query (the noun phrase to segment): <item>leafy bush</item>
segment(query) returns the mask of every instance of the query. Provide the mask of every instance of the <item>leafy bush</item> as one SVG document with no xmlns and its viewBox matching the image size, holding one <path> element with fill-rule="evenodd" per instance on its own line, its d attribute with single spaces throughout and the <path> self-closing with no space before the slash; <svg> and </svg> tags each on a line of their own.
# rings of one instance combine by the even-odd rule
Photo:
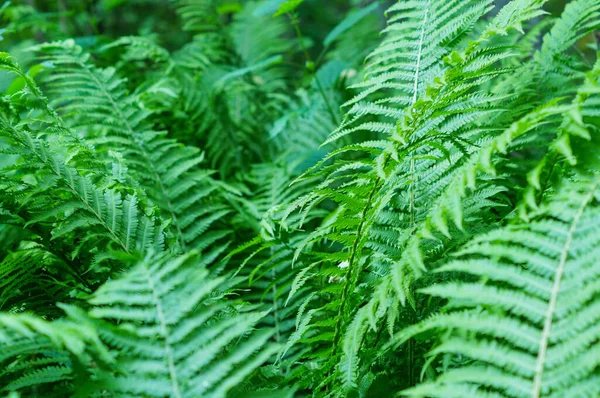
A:
<svg viewBox="0 0 600 398">
<path fill-rule="evenodd" d="M 565 5 L 544 0 L 403 0 L 391 2 L 272 0 L 245 1 L 203 0 L 69 1 L 7 1 L 0 9 L 0 34 L 5 52 L 0 53 L 0 237 L 0 389 L 5 396 L 276 397 L 388 397 L 595 397 L 600 395 L 600 65 L 597 59 L 600 0 L 571 0 Z"/>
</svg>

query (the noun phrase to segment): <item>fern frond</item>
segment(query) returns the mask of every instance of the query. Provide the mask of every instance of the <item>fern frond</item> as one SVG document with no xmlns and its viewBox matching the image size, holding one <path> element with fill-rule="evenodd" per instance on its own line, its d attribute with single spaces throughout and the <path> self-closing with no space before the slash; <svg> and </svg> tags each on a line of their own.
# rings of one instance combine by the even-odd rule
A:
<svg viewBox="0 0 600 398">
<path fill-rule="evenodd" d="M 219 29 L 222 25 L 217 12 L 217 7 L 223 2 L 220 0 L 171 0 L 171 2 L 183 20 L 183 30 L 190 31 L 195 33 L 204 32 L 210 32 Z"/>
<path fill-rule="evenodd" d="M 387 35 L 378 48 L 367 58 L 369 62 L 366 72 L 366 80 L 354 86 L 362 91 L 345 105 L 354 105 L 348 112 L 348 120 L 332 135 L 331 140 L 355 131 L 370 130 L 369 124 L 363 126 L 361 122 L 365 116 L 386 114 L 391 116 L 401 114 L 401 108 L 414 104 L 420 95 L 436 76 L 440 75 L 444 67 L 442 60 L 480 17 L 489 10 L 490 2 L 485 1 L 471 2 L 438 2 L 434 0 L 399 2 L 388 10 L 389 26 L 382 32 Z M 394 120 L 385 124 L 385 133 L 392 134 L 396 129 Z M 375 95 L 385 90 L 392 90 L 393 95 L 378 99 Z"/>
<path fill-rule="evenodd" d="M 449 391 L 470 388 L 477 397 L 494 391 L 500 396 L 567 396 L 581 393 L 580 386 L 594 383 L 597 363 L 583 353 L 598 337 L 593 330 L 578 327 L 588 315 L 593 318 L 593 310 L 582 316 L 580 308 L 594 308 L 593 295 L 597 271 L 593 259 L 598 235 L 594 227 L 598 213 L 596 203 L 600 181 L 597 175 L 598 162 L 597 147 L 595 120 L 598 108 L 598 74 L 600 70 L 597 62 L 571 106 L 563 107 L 564 120 L 553 147 L 572 165 L 578 164 L 574 172 L 566 167 L 562 180 L 552 189 L 547 189 L 541 208 L 531 198 L 525 197 L 535 210 L 527 215 L 528 223 L 518 223 L 476 237 L 436 272 L 464 275 L 455 282 L 433 285 L 423 289 L 424 293 L 449 300 L 445 312 L 399 333 L 397 338 L 401 341 L 412 335 L 433 329 L 452 330 L 433 351 L 433 355 L 465 355 L 468 360 L 460 360 L 455 367 L 448 369 L 434 382 L 426 383 L 407 391 L 408 395 L 445 396 Z M 539 174 L 529 177 L 530 183 L 540 190 Z M 476 321 L 459 322 L 476 316 Z M 579 154 L 578 161 L 574 162 L 574 153 Z"/>
<path fill-rule="evenodd" d="M 80 274 L 64 260 L 46 251 L 42 245 L 30 243 L 26 247 L 23 243 L 21 250 L 8 254 L 0 264 L 0 310 L 7 312 L 32 312 L 54 318 L 59 315 L 55 309 L 55 303 L 66 300 L 66 293 L 60 283 L 55 279 L 60 279 L 63 284 L 68 280 L 67 275 L 71 275 L 73 280 L 80 282 Z"/>
<path fill-rule="evenodd" d="M 39 48 L 56 67 L 46 81 L 51 83 L 50 94 L 54 96 L 59 110 L 74 128 L 84 128 L 88 130 L 86 139 L 103 152 L 111 150 L 122 154 L 131 174 L 145 189 L 150 199 L 154 201 L 171 221 L 181 249 L 192 248 L 203 249 L 213 241 L 225 235 L 226 231 L 216 231 L 211 235 L 202 235 L 210 225 L 231 211 L 221 203 L 208 200 L 208 196 L 218 190 L 219 186 L 210 176 L 211 172 L 198 167 L 203 159 L 198 149 L 184 146 L 176 141 L 165 137 L 165 133 L 154 131 L 147 120 L 149 113 L 137 106 L 135 96 L 128 95 L 113 69 L 99 70 L 88 62 L 89 56 L 82 53 L 82 49 L 71 41 L 60 43 L 44 45 Z M 90 99 L 86 102 L 78 100 L 83 93 Z M 95 133 L 100 128 L 100 134 Z"/>
<path fill-rule="evenodd" d="M 99 248 L 105 248 L 96 256 L 96 263 L 105 258 L 115 257 L 106 250 L 110 247 L 114 250 L 132 256 L 136 253 L 145 251 L 150 247 L 160 247 L 163 241 L 161 232 L 154 219 L 145 215 L 137 206 L 138 200 L 134 193 L 125 195 L 111 186 L 111 182 L 102 175 L 86 174 L 68 164 L 60 147 L 54 147 L 28 130 L 26 125 L 12 125 L 10 121 L 0 118 L 0 133 L 9 140 L 11 150 L 21 157 L 20 163 L 3 171 L 2 190 L 6 208 L 10 202 L 15 215 L 26 211 L 25 225 L 42 225 L 52 231 L 52 239 L 60 239 L 71 243 L 70 255 L 76 256 L 81 252 L 95 253 Z M 15 204 L 15 193 L 22 199 Z M 18 171 L 17 178 L 7 173 Z M 73 238 L 79 233 L 78 239 Z"/>
<path fill-rule="evenodd" d="M 499 392 L 498 396 L 524 397 L 569 396 L 580 394 L 584 385 L 588 394 L 596 395 L 590 388 L 595 383 L 598 364 L 597 355 L 587 349 L 600 337 L 592 325 L 598 316 L 594 302 L 598 270 L 593 259 L 598 242 L 597 226 L 599 214 L 595 205 L 600 181 L 596 175 L 578 174 L 548 201 L 530 224 L 510 226 L 477 238 L 458 253 L 456 258 L 435 272 L 458 272 L 485 279 L 486 283 L 478 282 L 449 283 L 425 288 L 424 293 L 449 299 L 448 313 L 436 316 L 400 334 L 402 341 L 410 333 L 418 333 L 435 328 L 452 330 L 434 350 L 434 354 L 464 355 L 471 360 L 456 368 L 448 370 L 434 382 L 424 384 L 405 392 L 412 396 L 459 396 L 449 393 L 470 386 L 474 396 L 483 396 L 489 388 Z M 460 317 L 466 321 L 456 323 Z M 473 336 L 479 336 L 475 343 Z"/>
<path fill-rule="evenodd" d="M 26 314 L 0 314 L 0 362 L 3 366 L 0 372 L 0 391 L 17 391 L 21 393 L 38 395 L 39 390 L 46 396 L 64 396 L 65 393 L 74 392 L 74 385 L 84 382 L 90 375 L 89 371 L 81 371 L 89 368 L 91 363 L 95 362 L 97 367 L 107 365 L 113 362 L 113 358 L 101 343 L 97 331 L 86 322 L 72 322 L 77 319 L 81 321 L 81 310 L 64 307 L 73 319 L 51 322 Z"/>
<path fill-rule="evenodd" d="M 390 2 L 351 0 L 327 2 L 296 0 L 169 0 L 170 10 L 159 0 L 111 0 L 82 4 L 76 0 L 54 0 L 32 6 L 11 2 L 0 6 L 0 40 L 24 66 L 0 51 L 0 285 L 0 392 L 1 396 L 290 397 L 298 394 L 324 398 L 402 395 L 442 397 L 562 397 L 600 395 L 600 283 L 596 258 L 600 255 L 600 93 L 600 0 L 399 0 Z"/>
<path fill-rule="evenodd" d="M 411 295 L 411 273 L 422 273 L 424 258 L 444 250 L 435 234 L 451 236 L 445 217 L 464 205 L 441 195 L 447 189 L 456 194 L 457 187 L 449 185 L 455 178 L 465 184 L 461 171 L 465 169 L 476 170 L 469 160 L 485 156 L 487 146 L 503 129 L 497 128 L 520 114 L 507 114 L 500 101 L 510 101 L 512 97 L 486 92 L 486 83 L 510 71 L 495 67 L 498 62 L 511 56 L 511 49 L 503 46 L 488 46 L 487 42 L 496 35 L 518 28 L 523 21 L 538 15 L 543 2 L 527 1 L 512 3 L 491 21 L 478 39 L 462 45 L 461 38 L 488 9 L 486 3 L 433 2 L 400 2 L 391 9 L 399 14 L 391 17 L 390 40 L 373 53 L 374 65 L 361 93 L 349 104 L 354 104 L 342 126 L 330 136 L 329 142 L 362 131 L 384 136 L 385 141 L 363 141 L 332 152 L 310 172 L 324 177 L 324 181 L 310 194 L 291 205 L 307 211 L 326 200 L 337 202 L 339 209 L 323 226 L 310 234 L 295 253 L 304 253 L 309 245 L 322 245 L 324 251 L 310 254 L 327 260 L 327 266 L 321 269 L 320 276 L 331 276 L 334 283 L 318 287 L 329 303 L 315 310 L 312 322 L 326 345 L 331 340 L 331 348 L 309 354 L 309 358 L 322 361 L 343 374 L 346 389 L 356 388 L 356 358 L 368 328 L 377 329 L 376 324 L 387 314 L 388 330 L 394 330 L 394 320 L 399 314 L 398 304 Z M 472 193 L 474 214 L 495 205 L 490 197 L 505 190 L 480 186 Z M 367 272 L 381 272 L 385 277 L 372 279 L 373 301 L 350 304 L 359 297 L 359 286 L 369 286 Z M 409 259 L 415 267 L 405 274 L 398 265 L 400 258 Z M 398 271 L 396 297 L 389 297 L 394 285 L 384 282 Z M 427 229 L 427 247 L 415 244 L 422 228 Z M 375 98 L 386 89 L 398 91 L 398 97 L 388 95 L 381 102 Z M 339 159 L 348 152 L 358 152 L 357 158 Z M 436 15 L 431 30 L 427 22 L 430 13 Z M 343 248 L 339 253 L 327 246 Z M 374 98 L 372 102 L 362 103 L 365 98 Z M 323 381 L 331 386 L 333 379 Z M 405 48 L 416 51 L 413 56 Z M 407 106 L 403 111 L 394 107 Z M 407 35 L 414 40 L 402 40 Z M 369 120 L 378 116 L 377 123 Z M 442 29 L 446 21 L 449 29 Z"/>
<path fill-rule="evenodd" d="M 566 4 L 565 9 L 548 34 L 543 38 L 543 42 L 538 56 L 541 62 L 548 66 L 555 68 L 559 67 L 563 60 L 557 59 L 568 51 L 577 40 L 597 28 L 600 20 L 600 4 L 592 0 L 579 0 L 570 2 Z"/>
<path fill-rule="evenodd" d="M 266 343 L 273 334 L 270 330 L 249 332 L 265 314 L 245 311 L 242 306 L 240 313 L 231 313 L 215 293 L 229 284 L 222 278 L 208 279 L 208 270 L 198 266 L 198 259 L 193 253 L 179 257 L 165 255 L 153 258 L 149 257 L 139 263 L 120 279 L 106 283 L 88 300 L 93 306 L 89 313 L 92 317 L 100 320 L 102 337 L 110 345 L 119 349 L 118 364 L 121 372 L 102 381 L 99 388 L 117 394 L 125 394 L 135 396 L 156 396 L 191 397 L 195 396 L 222 397 L 271 356 L 278 347 Z M 106 322 L 118 322 L 117 326 Z"/>
</svg>

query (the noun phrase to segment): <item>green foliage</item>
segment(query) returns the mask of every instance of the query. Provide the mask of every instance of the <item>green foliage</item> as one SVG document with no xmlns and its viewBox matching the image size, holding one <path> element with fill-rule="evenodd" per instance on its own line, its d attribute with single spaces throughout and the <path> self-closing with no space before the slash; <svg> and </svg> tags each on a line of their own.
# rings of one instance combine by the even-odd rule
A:
<svg viewBox="0 0 600 398">
<path fill-rule="evenodd" d="M 0 392 L 8 396 L 221 397 L 390 397 L 592 397 L 600 395 L 598 252 L 600 245 L 600 66 L 596 33 L 600 27 L 600 1 L 492 0 L 310 1 L 255 0 L 27 1 L 14 1 L 0 6 L 0 132 Z"/>
<path fill-rule="evenodd" d="M 264 314 L 252 312 L 229 313 L 234 309 L 227 310 L 234 302 L 227 303 L 218 292 L 232 283 L 221 277 L 208 279 L 209 271 L 204 268 L 206 259 L 198 261 L 192 254 L 175 258 L 167 256 L 141 261 L 118 280 L 107 282 L 87 300 L 93 307 L 88 311 L 91 318 L 104 321 L 98 327 L 108 345 L 119 350 L 117 375 L 105 375 L 97 387 L 102 391 L 109 391 L 116 395 L 163 396 L 183 397 L 202 396 L 221 397 L 273 354 L 277 346 L 265 345 L 272 333 L 269 329 L 251 333 L 252 328 Z M 137 380 L 151 380 L 151 383 L 138 383 Z"/>
</svg>

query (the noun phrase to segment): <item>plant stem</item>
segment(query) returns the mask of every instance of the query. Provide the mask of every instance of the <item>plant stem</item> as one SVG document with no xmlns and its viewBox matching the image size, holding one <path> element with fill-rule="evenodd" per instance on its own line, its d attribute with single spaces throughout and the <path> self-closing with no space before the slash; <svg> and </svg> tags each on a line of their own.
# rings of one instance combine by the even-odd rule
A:
<svg viewBox="0 0 600 398">
<path fill-rule="evenodd" d="M 328 98 L 318 77 L 316 73 L 316 68 L 304 43 L 304 39 L 301 31 L 299 25 L 296 15 L 292 13 L 287 14 L 294 29 L 305 57 L 306 62 L 311 75 L 314 79 L 317 86 L 319 92 L 324 102 L 334 124 L 338 125 L 340 122 L 332 107 Z"/>
</svg>

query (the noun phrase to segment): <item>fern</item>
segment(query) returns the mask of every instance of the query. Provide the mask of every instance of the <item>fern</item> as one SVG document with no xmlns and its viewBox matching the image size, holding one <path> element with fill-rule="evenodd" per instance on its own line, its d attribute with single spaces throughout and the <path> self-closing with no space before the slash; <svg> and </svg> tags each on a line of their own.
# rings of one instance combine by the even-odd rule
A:
<svg viewBox="0 0 600 398">
<path fill-rule="evenodd" d="M 597 396 L 598 390 L 596 271 L 598 175 L 599 73 L 597 31 L 600 26 L 600 1 L 484 0 L 337 1 L 333 2 L 258 0 L 244 2 L 201 0 L 84 2 L 63 1 L 0 4 L 0 39 L 8 52 L 0 54 L 0 384 L 1 393 L 11 396 L 329 397 L 414 396 L 532 397 Z"/>
<path fill-rule="evenodd" d="M 221 278 L 207 280 L 208 270 L 199 266 L 205 261 L 196 259 L 193 254 L 177 258 L 161 257 L 152 260 L 146 259 L 132 268 L 123 278 L 104 285 L 87 301 L 94 306 L 89 313 L 91 317 L 104 321 L 100 327 L 103 338 L 110 345 L 118 348 L 121 354 L 117 358 L 121 375 L 110 376 L 100 383 L 99 389 L 111 391 L 115 394 L 127 394 L 143 396 L 222 396 L 271 355 L 277 346 L 267 346 L 261 349 L 273 332 L 266 330 L 250 333 L 249 331 L 264 314 L 243 311 L 237 315 L 229 314 L 225 304 L 215 292 L 231 283 Z M 118 321 L 118 327 L 105 322 Z M 153 381 L 143 383 L 137 380 Z M 230 347 L 236 347 L 229 352 Z"/>
<path fill-rule="evenodd" d="M 488 283 L 452 283 L 423 289 L 426 293 L 450 299 L 449 313 L 437 316 L 419 326 L 419 332 L 434 327 L 452 327 L 458 334 L 452 333 L 431 353 L 435 355 L 460 353 L 473 360 L 471 364 L 447 370 L 434 384 L 425 384 L 407 392 L 408 395 L 446 396 L 481 395 L 489 388 L 507 396 L 559 396 L 595 394 L 597 362 L 593 353 L 585 350 L 598 337 L 591 325 L 595 316 L 593 308 L 594 282 L 584 283 L 581 275 L 596 275 L 593 263 L 593 236 L 596 217 L 593 204 L 596 193 L 597 177 L 579 175 L 576 182 L 566 184 L 535 214 L 532 224 L 509 227 L 477 238 L 457 254 L 457 259 L 439 268 L 436 272 L 465 272 L 471 275 L 484 277 Z M 464 340 L 474 334 L 480 335 L 476 341 Z M 579 242 L 584 242 L 586 249 L 582 251 Z M 461 335 L 458 330 L 468 332 Z"/>
<path fill-rule="evenodd" d="M 18 361 L 6 369 L 7 377 L 14 377 L 13 373 L 26 372 L 7 386 L 8 391 L 42 383 L 59 383 L 72 381 L 75 364 L 65 359 L 71 353 L 79 359 L 79 365 L 89 370 L 78 376 L 79 389 L 145 396 L 223 396 L 270 356 L 277 346 L 262 347 L 273 332 L 266 330 L 254 333 L 247 332 L 264 314 L 248 312 L 241 306 L 238 314 L 214 292 L 220 287 L 226 289 L 232 284 L 223 278 L 207 279 L 208 271 L 204 267 L 209 259 L 199 261 L 195 255 L 191 254 L 182 257 L 160 256 L 151 263 L 145 258 L 119 279 L 106 283 L 86 301 L 92 306 L 87 315 L 76 309 L 65 308 L 73 319 L 49 324 L 37 318 L 23 315 L 0 318 L 0 325 L 5 326 L 1 336 L 12 349 L 5 354 L 6 360 L 18 356 Z M 87 376 L 91 371 L 86 355 L 93 355 L 106 362 L 94 377 Z M 100 338 L 113 350 L 114 358 L 109 355 Z M 40 357 L 40 353 L 51 349 L 60 349 L 64 351 L 47 352 Z M 111 324 L 108 320 L 118 320 L 118 325 Z"/>
<path fill-rule="evenodd" d="M 0 265 L 1 288 L 0 307 L 4 310 L 16 312 L 35 311 L 43 315 L 55 317 L 61 314 L 53 308 L 55 303 L 66 299 L 66 293 L 62 287 L 54 282 L 58 278 L 68 281 L 69 279 L 58 274 L 68 275 L 77 281 L 79 274 L 77 270 L 73 268 L 67 259 L 62 259 L 45 250 L 44 246 L 31 242 L 27 245 L 23 244 L 23 248 L 6 256 Z"/>
<path fill-rule="evenodd" d="M 97 330 L 85 323 L 75 323 L 74 320 L 81 320 L 82 315 L 80 310 L 65 307 L 74 321 L 60 320 L 51 323 L 30 315 L 23 314 L 17 315 L 3 314 L 0 318 L 0 339 L 3 349 L 0 360 L 3 364 L 3 370 L 0 376 L 2 383 L 2 391 L 20 391 L 38 395 L 54 396 L 64 396 L 65 392 L 73 393 L 73 381 L 80 377 L 90 377 L 86 370 L 92 361 L 103 366 L 115 361 L 100 341 Z"/>
<path fill-rule="evenodd" d="M 138 207 L 138 200 L 135 191 L 128 192 L 121 188 L 101 169 L 94 167 L 98 163 L 78 141 L 75 135 L 67 129 L 51 108 L 45 108 L 46 115 L 35 115 L 25 120 L 13 119 L 9 112 L 0 121 L 1 134 L 10 142 L 5 151 L 20 158 L 15 164 L 5 169 L 2 182 L 4 206 L 16 217 L 15 222 L 25 227 L 39 225 L 41 229 L 40 236 L 44 239 L 63 239 L 67 244 L 67 254 L 74 257 L 81 253 L 97 253 L 94 262 L 117 257 L 107 251 L 109 247 L 124 254 L 132 256 L 153 246 L 159 248 L 163 241 L 161 229 L 151 215 L 147 216 Z M 54 139 L 45 139 L 41 132 L 29 128 L 45 129 L 45 134 L 55 131 L 65 134 L 65 138 L 74 140 L 70 153 Z M 9 58 L 4 58 L 6 66 L 17 72 L 19 67 Z M 30 81 L 28 88 L 36 92 L 37 87 Z M 86 232 L 73 240 L 74 234 L 84 230 Z M 87 162 L 86 168 L 77 164 Z"/>
<path fill-rule="evenodd" d="M 503 47 L 478 49 L 477 45 L 493 35 L 498 25 L 507 24 L 504 29 L 536 14 L 536 4 L 524 4 L 519 9 L 501 12 L 477 41 L 468 46 L 464 55 L 454 52 L 444 64 L 439 63 L 431 74 L 442 73 L 446 76 L 435 81 L 425 73 L 421 75 L 420 58 L 425 53 L 425 66 L 434 68 L 433 61 L 427 61 L 427 48 L 415 48 L 416 56 L 401 57 L 413 63 L 404 67 L 413 73 L 412 84 L 386 83 L 388 78 L 392 81 L 405 82 L 407 72 L 390 72 L 378 63 L 390 63 L 389 68 L 402 68 L 384 55 L 388 48 L 395 49 L 395 44 L 383 44 L 374 54 L 375 59 L 369 86 L 350 103 L 356 103 L 341 128 L 332 134 L 330 141 L 361 130 L 390 135 L 389 141 L 365 141 L 361 144 L 352 144 L 332 153 L 328 158 L 352 151 L 362 151 L 372 155 L 358 160 L 340 160 L 321 170 L 328 177 L 318 189 L 298 201 L 294 206 L 311 207 L 327 198 L 338 202 L 340 207 L 328 224 L 312 233 L 305 242 L 330 241 L 348 249 L 341 252 L 320 255 L 333 265 L 325 271 L 325 275 L 339 275 L 338 269 L 344 269 L 340 283 L 328 286 L 322 292 L 336 298 L 317 310 L 325 319 L 333 317 L 334 322 L 313 319 L 316 325 L 332 334 L 332 352 L 326 350 L 325 358 L 337 358 L 343 325 L 349 325 L 355 311 L 346 308 L 360 281 L 363 267 L 370 256 L 363 250 L 375 246 L 378 262 L 391 271 L 391 275 L 382 278 L 371 303 L 362 309 L 353 327 L 365 333 L 368 321 L 383 317 L 380 308 L 389 308 L 388 322 L 392 331 L 398 304 L 389 305 L 388 292 L 393 288 L 401 302 L 411 293 L 407 288 L 410 284 L 406 269 L 419 274 L 422 270 L 420 241 L 427 231 L 434 230 L 449 235 L 443 210 L 428 202 L 440 195 L 458 169 L 483 142 L 468 136 L 453 138 L 466 124 L 500 111 L 492 105 L 503 97 L 489 97 L 481 104 L 483 96 L 470 88 L 500 75 L 504 71 L 487 69 L 496 61 L 510 55 Z M 414 6 L 420 11 L 420 24 L 397 24 L 413 31 L 416 36 L 425 35 L 426 15 L 431 11 L 451 15 L 443 4 L 407 3 L 408 10 L 399 2 L 398 11 L 410 16 Z M 363 98 L 385 88 L 394 88 L 407 93 L 397 97 L 388 97 L 384 102 L 360 103 Z M 379 114 L 402 120 L 396 124 L 382 122 L 362 122 L 368 114 Z M 418 226 L 422 230 L 404 244 L 401 240 L 411 236 L 398 236 L 398 227 L 414 230 Z M 385 214 L 389 220 L 398 211 L 400 223 L 387 226 L 378 223 L 380 214 Z M 353 366 L 342 366 L 350 380 L 348 388 L 354 387 L 356 375 Z M 386 102 L 411 105 L 405 112 L 394 111 Z M 362 340 L 351 333 L 348 338 L 355 339 L 350 350 L 357 353 Z M 449 43 L 460 43 L 449 28 L 446 37 Z M 450 48 L 442 54 L 436 45 L 432 60 L 450 53 Z M 395 199 L 409 204 L 397 210 L 392 207 Z M 486 7 L 480 4 L 471 11 L 482 15 Z M 419 91 L 429 86 L 425 99 L 418 100 Z M 472 22 L 467 19 L 465 28 L 458 29 L 463 35 Z M 389 30 L 393 33 L 396 21 L 393 17 Z M 418 169 L 420 174 L 418 187 L 414 176 Z M 459 16 L 462 6 L 457 3 L 455 11 Z M 381 243 L 370 240 L 371 232 Z M 430 249 L 433 254 L 440 249 L 434 246 Z M 503 16 L 510 13 L 512 17 L 505 21 Z M 428 216 L 428 208 L 435 212 L 433 216 Z M 443 201 L 445 207 L 455 202 Z M 399 255 L 405 263 L 397 264 Z M 483 125 L 481 131 L 492 132 Z M 437 144 L 440 139 L 449 146 Z M 473 129 L 464 132 L 473 136 Z M 488 190 L 489 195 L 500 191 Z M 400 41 L 397 45 L 410 45 Z M 389 42 L 396 40 L 392 34 Z M 390 273 L 384 267 L 383 274 Z M 397 21 L 404 21 L 400 15 Z"/>
<path fill-rule="evenodd" d="M 219 204 L 212 204 L 201 201 L 218 189 L 218 185 L 210 179 L 210 172 L 196 168 L 203 159 L 197 149 L 183 146 L 175 141 L 164 137 L 164 133 L 155 132 L 145 121 L 149 114 L 135 105 L 135 97 L 127 95 L 113 69 L 97 70 L 87 63 L 88 56 L 81 54 L 82 49 L 72 42 L 44 46 L 40 49 L 56 67 L 48 81 L 53 83 L 50 93 L 55 93 L 58 110 L 69 115 L 85 115 L 84 119 L 74 116 L 73 127 L 92 130 L 103 129 L 99 136 L 89 136 L 89 141 L 102 151 L 121 151 L 127 160 L 126 165 L 136 179 L 145 188 L 151 198 L 172 221 L 174 232 L 183 251 L 188 246 L 203 250 L 213 241 L 223 236 L 225 232 L 218 232 L 209 238 L 206 234 L 201 240 L 200 235 L 214 222 L 228 213 L 227 208 Z M 93 99 L 88 103 L 72 102 L 84 92 Z M 196 222 L 200 217 L 204 218 L 203 222 Z"/>
<path fill-rule="evenodd" d="M 449 333 L 432 354 L 463 354 L 472 361 L 460 361 L 457 367 L 448 369 L 433 383 L 426 383 L 405 393 L 409 394 L 435 396 L 461 395 L 469 391 L 474 397 L 488 390 L 509 396 L 555 396 L 593 394 L 595 362 L 582 356 L 583 347 L 595 339 L 593 330 L 579 327 L 593 318 L 593 281 L 587 286 L 581 275 L 593 275 L 595 271 L 589 255 L 593 256 L 594 234 L 597 156 L 583 153 L 576 171 L 565 170 L 566 179 L 548 193 L 541 207 L 528 215 L 532 222 L 512 225 L 477 237 L 455 254 L 455 258 L 435 271 L 442 273 L 465 273 L 474 277 L 425 288 L 423 292 L 448 299 L 448 311 L 401 332 L 396 337 L 402 341 L 409 335 L 433 328 L 450 326 L 460 334 Z M 561 137 L 573 136 L 575 140 L 592 139 L 586 128 L 597 107 L 597 65 L 580 90 L 561 126 Z M 478 334 L 477 341 L 468 342 L 472 335 L 468 332 Z M 589 304 L 590 314 L 578 311 Z M 563 155 L 572 156 L 571 150 L 559 150 Z M 590 250 L 578 249 L 580 241 Z M 586 145 L 597 146 L 594 139 Z M 581 148 L 581 143 L 575 142 L 575 149 Z M 477 276 L 486 282 L 477 282 Z"/>
</svg>

